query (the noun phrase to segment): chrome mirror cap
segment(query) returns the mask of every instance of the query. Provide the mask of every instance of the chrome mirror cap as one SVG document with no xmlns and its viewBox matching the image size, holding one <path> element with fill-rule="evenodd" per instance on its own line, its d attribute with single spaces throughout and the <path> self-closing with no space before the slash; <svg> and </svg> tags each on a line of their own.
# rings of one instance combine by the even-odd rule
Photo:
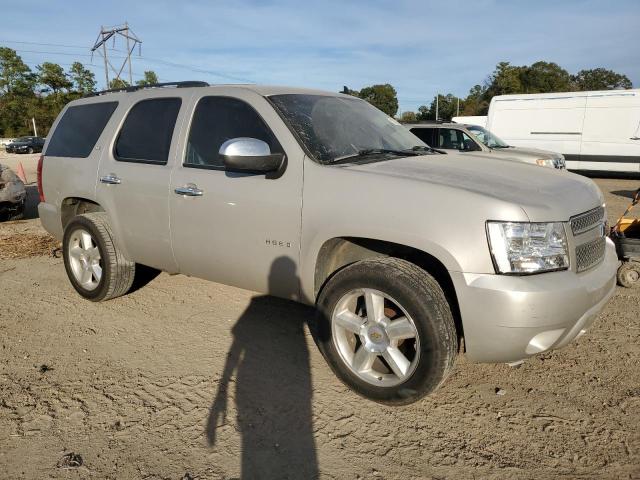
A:
<svg viewBox="0 0 640 480">
<path fill-rule="evenodd" d="M 219 153 L 221 155 L 231 157 L 253 157 L 266 156 L 271 154 L 269 145 L 265 142 L 258 139 L 246 137 L 238 137 L 226 141 L 220 146 Z"/>
</svg>

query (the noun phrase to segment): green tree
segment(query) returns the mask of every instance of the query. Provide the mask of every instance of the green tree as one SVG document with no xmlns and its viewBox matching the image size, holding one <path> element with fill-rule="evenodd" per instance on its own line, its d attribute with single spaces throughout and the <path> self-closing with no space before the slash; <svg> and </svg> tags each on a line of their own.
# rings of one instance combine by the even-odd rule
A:
<svg viewBox="0 0 640 480">
<path fill-rule="evenodd" d="M 402 113 L 400 117 L 400 121 L 406 123 L 413 123 L 417 121 L 417 115 L 415 112 L 411 111 L 406 111 Z"/>
<path fill-rule="evenodd" d="M 87 94 L 95 91 L 96 84 L 95 75 L 89 70 L 84 67 L 82 63 L 78 62 L 74 62 L 69 70 L 68 77 L 72 80 L 74 90 L 82 94 Z"/>
<path fill-rule="evenodd" d="M 119 78 L 114 78 L 116 79 L 112 79 L 109 83 L 109 89 L 120 89 L 125 88 L 129 86 L 128 82 Z"/>
<path fill-rule="evenodd" d="M 53 93 L 58 93 L 65 89 L 67 90 L 72 87 L 72 82 L 67 77 L 62 67 L 57 64 L 49 62 L 45 62 L 37 66 L 38 74 L 38 83 L 39 83 L 45 86 L 45 91 L 53 91 Z"/>
<path fill-rule="evenodd" d="M 425 121 L 429 119 L 430 117 L 430 112 L 428 107 L 424 105 L 422 105 L 418 108 L 417 117 L 417 121 Z"/>
<path fill-rule="evenodd" d="M 523 93 L 523 86 L 521 80 L 521 73 L 522 67 L 513 66 L 508 62 L 500 62 L 485 83 L 485 95 L 490 98 L 497 95 L 502 95 L 506 94 L 519 93 Z"/>
<path fill-rule="evenodd" d="M 36 82 L 36 77 L 28 66 L 22 61 L 21 57 L 17 55 L 16 51 L 12 49 L 4 47 L 0 47 L 0 93 L 11 94 L 9 93 L 24 94 L 32 93 Z"/>
<path fill-rule="evenodd" d="M 159 83 L 157 75 L 154 71 L 150 70 L 148 71 L 144 71 L 144 77 L 143 79 L 136 82 L 137 85 L 142 86 L 150 85 Z"/>
<path fill-rule="evenodd" d="M 461 113 L 464 115 L 486 115 L 489 108 L 489 100 L 487 100 L 486 87 L 479 85 L 475 85 L 470 91 L 468 96 L 464 99 L 464 108 L 461 107 Z"/>
<path fill-rule="evenodd" d="M 617 73 L 613 71 L 603 68 L 596 68 L 594 69 L 581 70 L 576 74 L 571 77 L 574 89 L 580 91 L 608 90 L 619 89 L 629 89 L 633 87 L 632 83 L 626 75 Z"/>
<path fill-rule="evenodd" d="M 537 61 L 530 66 L 518 67 L 520 73 L 521 91 L 515 93 L 537 93 L 564 92 L 572 90 L 571 78 L 570 74 L 564 69 L 555 63 L 551 62 Z"/>
<path fill-rule="evenodd" d="M 435 96 L 431 104 L 429 109 L 428 120 L 444 120 L 448 121 L 457 114 L 458 102 L 458 98 L 452 94 Z M 460 110 L 462 113 L 464 106 L 464 100 L 460 99 Z M 438 119 L 435 118 L 436 112 L 436 99 L 437 103 Z"/>
<path fill-rule="evenodd" d="M 398 104 L 397 93 L 394 87 L 389 84 L 377 84 L 361 89 L 358 96 L 367 101 L 388 115 L 394 117 L 398 110 Z"/>
</svg>

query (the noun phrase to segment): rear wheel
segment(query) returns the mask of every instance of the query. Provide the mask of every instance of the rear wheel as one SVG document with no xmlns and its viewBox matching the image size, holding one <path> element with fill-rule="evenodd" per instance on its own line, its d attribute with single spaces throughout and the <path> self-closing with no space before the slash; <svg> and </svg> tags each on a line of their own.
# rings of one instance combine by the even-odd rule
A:
<svg viewBox="0 0 640 480">
<path fill-rule="evenodd" d="M 63 240 L 63 255 L 65 267 L 70 281 L 77 292 L 85 298 L 96 302 L 111 299 L 125 294 L 131 288 L 135 274 L 135 264 L 124 257 L 115 244 L 106 212 L 96 212 L 76 216 L 69 223 L 65 229 Z"/>
<path fill-rule="evenodd" d="M 640 262 L 633 261 L 623 262 L 623 264 L 619 268 L 617 272 L 617 277 L 618 283 L 622 286 L 629 288 L 636 287 L 640 286 Z"/>
<path fill-rule="evenodd" d="M 314 330 L 314 337 L 331 368 L 342 381 L 362 396 L 381 403 L 398 405 L 411 403 L 432 392 L 445 380 L 453 365 L 457 351 L 457 338 L 452 314 L 442 289 L 433 277 L 415 265 L 397 258 L 381 258 L 354 263 L 335 274 L 323 289 L 318 301 L 319 315 Z"/>
<path fill-rule="evenodd" d="M 28 147 L 27 152 L 28 154 L 32 154 L 34 153 L 34 149 L 32 147 Z"/>
</svg>

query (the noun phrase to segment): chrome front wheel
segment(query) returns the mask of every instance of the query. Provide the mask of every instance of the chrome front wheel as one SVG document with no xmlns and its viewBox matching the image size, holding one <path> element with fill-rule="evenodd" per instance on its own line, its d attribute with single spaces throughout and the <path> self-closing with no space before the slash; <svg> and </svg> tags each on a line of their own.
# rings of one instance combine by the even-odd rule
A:
<svg viewBox="0 0 640 480">
<path fill-rule="evenodd" d="M 364 288 L 349 291 L 338 300 L 332 316 L 332 336 L 335 347 L 346 366 L 361 379 L 370 384 L 380 387 L 391 387 L 405 382 L 414 373 L 420 357 L 420 344 L 418 332 L 414 322 L 403 307 L 389 295 L 374 289 Z"/>
</svg>

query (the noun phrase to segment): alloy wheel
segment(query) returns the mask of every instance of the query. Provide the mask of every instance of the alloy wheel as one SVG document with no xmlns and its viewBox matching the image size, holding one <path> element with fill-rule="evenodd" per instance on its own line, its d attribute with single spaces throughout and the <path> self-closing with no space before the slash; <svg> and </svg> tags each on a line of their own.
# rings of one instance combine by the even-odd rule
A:
<svg viewBox="0 0 640 480">
<path fill-rule="evenodd" d="M 81 228 L 73 231 L 69 239 L 68 246 L 68 256 L 71 269 L 76 281 L 85 289 L 91 291 L 98 287 L 103 273 L 103 264 L 99 248 L 92 236 L 89 232 Z"/>
<path fill-rule="evenodd" d="M 348 368 L 361 379 L 375 386 L 391 387 L 404 382 L 414 373 L 419 360 L 420 351 L 419 336 L 414 322 L 402 306 L 389 295 L 374 289 L 355 289 L 342 296 L 334 309 L 331 322 L 333 342 L 343 361 Z"/>
</svg>

